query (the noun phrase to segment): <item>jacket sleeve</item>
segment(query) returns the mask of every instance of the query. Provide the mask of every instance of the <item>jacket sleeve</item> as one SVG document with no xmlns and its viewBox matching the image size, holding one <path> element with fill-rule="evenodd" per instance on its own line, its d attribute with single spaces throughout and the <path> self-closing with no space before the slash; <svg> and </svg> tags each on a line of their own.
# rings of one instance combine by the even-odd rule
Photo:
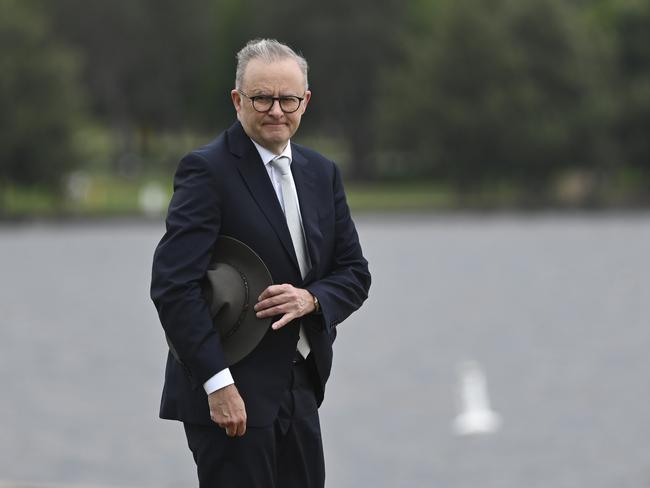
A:
<svg viewBox="0 0 650 488">
<path fill-rule="evenodd" d="M 166 222 L 166 231 L 154 254 L 152 273 L 151 297 L 156 307 L 171 349 L 175 352 L 189 374 L 195 388 L 226 367 L 218 335 L 213 327 L 208 306 L 201 289 L 201 282 L 205 275 L 220 228 L 220 204 L 216 178 L 203 158 L 195 154 L 188 154 L 179 164 L 174 180 L 174 191 L 169 207 Z"/>
<path fill-rule="evenodd" d="M 367 298 L 371 282 L 371 277 L 368 267 L 368 262 L 363 256 L 357 232 L 351 217 L 342 182 L 340 173 L 337 167 L 333 164 L 334 170 L 332 185 L 334 201 L 335 220 L 334 233 L 334 249 L 331 269 L 324 277 L 310 284 L 306 288 L 317 297 L 321 306 L 323 324 L 329 332 L 338 324 L 359 308 Z"/>
</svg>

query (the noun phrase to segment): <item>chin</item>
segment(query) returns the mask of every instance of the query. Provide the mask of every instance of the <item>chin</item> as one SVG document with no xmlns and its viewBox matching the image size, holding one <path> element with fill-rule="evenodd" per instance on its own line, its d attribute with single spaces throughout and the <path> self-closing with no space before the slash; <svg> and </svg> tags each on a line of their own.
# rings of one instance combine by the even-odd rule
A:
<svg viewBox="0 0 650 488">
<path fill-rule="evenodd" d="M 286 144 L 290 137 L 290 133 L 287 131 L 280 132 L 274 132 L 265 134 L 264 139 L 269 142 L 276 144 Z"/>
<path fill-rule="evenodd" d="M 282 125 L 280 126 L 265 126 L 264 128 L 264 132 L 265 132 L 273 137 L 277 137 L 280 135 L 287 135 L 291 132 L 287 126 Z"/>
</svg>

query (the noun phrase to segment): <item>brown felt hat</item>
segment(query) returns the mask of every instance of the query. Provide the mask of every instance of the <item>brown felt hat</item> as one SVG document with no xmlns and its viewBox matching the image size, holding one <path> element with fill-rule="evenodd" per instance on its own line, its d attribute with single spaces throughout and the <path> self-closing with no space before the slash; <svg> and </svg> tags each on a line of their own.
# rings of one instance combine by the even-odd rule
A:
<svg viewBox="0 0 650 488">
<path fill-rule="evenodd" d="M 263 290 L 273 283 L 271 275 L 264 262 L 249 246 L 238 240 L 228 236 L 219 236 L 203 284 L 204 295 L 209 305 L 214 326 L 220 335 L 223 352 L 229 366 L 239 361 L 249 354 L 260 342 L 272 323 L 272 318 L 258 319 L 253 308 Z"/>
</svg>

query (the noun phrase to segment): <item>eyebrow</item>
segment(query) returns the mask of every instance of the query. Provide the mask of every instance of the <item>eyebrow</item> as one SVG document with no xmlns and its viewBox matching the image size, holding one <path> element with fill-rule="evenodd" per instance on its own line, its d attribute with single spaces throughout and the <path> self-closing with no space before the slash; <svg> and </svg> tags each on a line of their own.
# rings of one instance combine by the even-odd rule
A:
<svg viewBox="0 0 650 488">
<path fill-rule="evenodd" d="M 274 94 L 270 94 L 262 92 L 254 92 L 250 95 L 252 96 L 259 97 L 264 97 L 275 98 Z M 290 94 L 281 94 L 277 96 L 280 98 L 284 98 L 289 97 L 300 98 L 300 95 Z"/>
</svg>

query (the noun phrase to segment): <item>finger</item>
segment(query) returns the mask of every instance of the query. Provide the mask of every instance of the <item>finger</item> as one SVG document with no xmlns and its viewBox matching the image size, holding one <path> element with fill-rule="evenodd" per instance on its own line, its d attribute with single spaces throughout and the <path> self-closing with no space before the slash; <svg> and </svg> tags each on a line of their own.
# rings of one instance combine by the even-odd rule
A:
<svg viewBox="0 0 650 488">
<path fill-rule="evenodd" d="M 286 304 L 276 306 L 260 311 L 256 313 L 256 318 L 263 318 L 276 316 L 284 314 L 289 313 Z"/>
<path fill-rule="evenodd" d="M 245 420 L 241 422 L 240 422 L 237 429 L 236 434 L 238 436 L 242 436 L 245 434 L 246 430 L 246 422 Z"/>
<path fill-rule="evenodd" d="M 286 313 L 281 319 L 273 323 L 271 326 L 273 330 L 277 330 L 281 328 L 290 322 L 294 318 L 294 314 L 290 313 Z"/>
<path fill-rule="evenodd" d="M 213 422 L 221 428 L 226 429 L 228 425 L 227 421 L 224 419 L 222 418 L 224 417 L 211 416 Z"/>
<path fill-rule="evenodd" d="M 213 423 L 214 423 L 220 427 L 225 429 L 226 425 L 226 424 L 223 418 L 217 414 L 211 411 L 210 413 L 210 417 Z"/>
<path fill-rule="evenodd" d="M 274 291 L 276 290 L 278 285 L 271 285 L 264 290 L 263 291 L 258 298 L 258 302 L 275 295 L 276 294 L 278 294 Z"/>
<path fill-rule="evenodd" d="M 287 302 L 287 297 L 283 295 L 276 295 L 276 296 L 259 301 L 254 307 L 254 311 L 259 311 L 267 309 L 273 306 L 280 305 Z"/>
<path fill-rule="evenodd" d="M 278 285 L 271 285 L 264 290 L 258 298 L 258 301 L 261 301 L 265 299 L 282 293 L 287 290 L 290 285 L 284 284 Z"/>
<path fill-rule="evenodd" d="M 293 294 L 288 292 L 284 292 L 269 298 L 262 300 L 255 305 L 254 309 L 257 313 L 257 317 L 260 318 L 287 313 L 296 309 L 305 308 L 304 303 L 304 299 L 301 299 Z M 259 312 L 263 312 L 262 316 Z"/>
</svg>

